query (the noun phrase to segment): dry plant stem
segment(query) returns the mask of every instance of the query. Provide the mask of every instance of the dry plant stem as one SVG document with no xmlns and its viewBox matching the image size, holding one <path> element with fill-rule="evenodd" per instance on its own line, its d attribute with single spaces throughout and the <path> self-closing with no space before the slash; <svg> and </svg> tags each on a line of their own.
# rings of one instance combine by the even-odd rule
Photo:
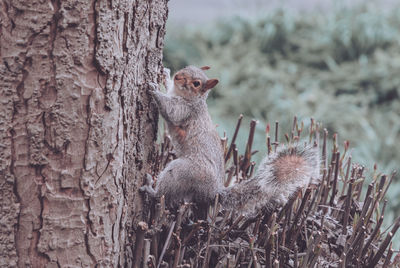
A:
<svg viewBox="0 0 400 268">
<path fill-rule="evenodd" d="M 382 175 L 379 183 L 379 189 L 377 190 L 382 191 L 383 188 L 385 184 L 387 176 L 386 175 Z"/>
<path fill-rule="evenodd" d="M 238 133 L 243 117 L 243 115 L 241 114 L 238 119 L 234 134 L 232 139 L 227 153 L 225 157 L 225 162 L 227 162 L 231 156 L 232 150 L 233 150 L 233 146 L 235 143 Z"/>
<path fill-rule="evenodd" d="M 230 168 L 228 174 L 228 176 L 224 184 L 225 187 L 229 187 L 227 186 L 231 185 L 233 176 L 235 171 L 235 167 L 233 166 L 231 167 Z"/>
<path fill-rule="evenodd" d="M 271 239 L 274 234 L 276 225 L 277 223 L 277 215 L 275 211 L 270 218 L 266 226 L 268 231 L 267 239 L 266 243 L 268 243 L 268 239 Z"/>
<path fill-rule="evenodd" d="M 396 220 L 394 225 L 392 229 L 387 235 L 385 238 L 385 240 L 381 243 L 379 248 L 377 252 L 372 259 L 370 265 L 367 267 L 374 267 L 374 265 L 376 265 L 382 257 L 387 247 L 391 241 L 393 237 L 393 236 L 397 231 L 400 226 L 400 218 L 399 216 Z"/>
<path fill-rule="evenodd" d="M 335 157 L 335 166 L 334 175 L 333 186 L 332 193 L 330 201 L 330 206 L 333 206 L 334 204 L 334 203 L 336 192 L 338 177 L 339 170 L 339 166 L 340 160 L 339 162 L 340 156 L 340 152 L 336 152 Z"/>
<path fill-rule="evenodd" d="M 370 251 L 370 246 L 376 237 L 376 236 L 378 233 L 383 222 L 384 217 L 382 216 L 379 220 L 370 236 L 362 251 L 362 255 L 366 255 L 368 251 L 369 249 Z"/>
<path fill-rule="evenodd" d="M 280 252 L 279 249 L 279 235 L 278 231 L 276 231 L 273 236 L 274 238 L 275 245 L 273 246 L 275 246 L 274 251 L 275 249 L 275 261 L 277 261 L 279 265 Z"/>
<path fill-rule="evenodd" d="M 357 248 L 358 254 L 356 256 L 356 263 L 360 263 L 362 258 L 361 259 L 362 250 L 364 245 L 366 233 L 364 232 L 360 240 L 360 244 Z"/>
<path fill-rule="evenodd" d="M 308 205 L 308 209 L 306 210 L 305 217 L 306 219 L 309 216 L 311 211 L 315 209 L 316 199 L 317 201 L 317 195 L 314 194 L 313 198 L 312 198 L 310 203 Z"/>
<path fill-rule="evenodd" d="M 311 189 L 309 188 L 307 188 L 305 193 L 302 199 L 301 204 L 294 218 L 292 225 L 294 227 L 298 222 L 298 220 L 303 212 L 306 204 L 311 194 Z M 291 232 L 293 231 L 292 229 Z"/>
<path fill-rule="evenodd" d="M 278 146 L 279 142 L 278 144 L 278 135 L 279 123 L 277 120 L 275 123 L 275 139 L 274 143 L 275 147 L 275 153 L 276 151 L 276 150 Z"/>
<path fill-rule="evenodd" d="M 185 253 L 186 247 L 183 247 L 180 255 L 179 263 L 182 263 Z"/>
<path fill-rule="evenodd" d="M 345 210 L 342 222 L 342 232 L 343 234 L 347 234 L 347 229 L 350 212 L 351 205 L 352 199 L 352 193 L 354 181 L 354 179 L 350 179 L 348 190 L 345 202 Z"/>
<path fill-rule="evenodd" d="M 393 253 L 392 244 L 392 243 L 391 241 L 387 255 L 385 259 L 385 261 L 382 267 L 384 268 L 389 267 Z"/>
<path fill-rule="evenodd" d="M 271 152 L 271 140 L 269 135 L 268 135 L 267 140 L 267 144 L 268 156 Z"/>
<path fill-rule="evenodd" d="M 375 197 L 374 203 L 370 208 L 366 216 L 365 223 L 364 221 L 365 226 L 369 226 L 371 221 L 370 220 L 374 212 L 378 209 L 380 200 L 379 199 L 378 197 Z M 386 206 L 386 202 L 384 202 L 383 208 L 384 210 Z M 381 189 L 378 194 L 379 196 L 382 192 L 382 191 Z"/>
<path fill-rule="evenodd" d="M 345 178 L 343 182 L 343 185 L 342 190 L 340 195 L 343 196 L 344 193 L 346 189 L 349 177 L 351 165 L 351 156 L 348 157 L 346 172 L 345 177 Z"/>
<path fill-rule="evenodd" d="M 291 140 L 292 140 L 294 139 L 295 131 L 297 124 L 297 116 L 294 116 L 292 128 L 291 133 Z"/>
<path fill-rule="evenodd" d="M 243 231 L 245 230 L 253 223 L 257 221 L 257 218 L 248 218 L 248 220 L 247 218 L 241 226 L 240 225 L 238 229 L 239 231 Z"/>
<path fill-rule="evenodd" d="M 282 228 L 281 234 L 282 232 L 281 241 L 281 246 L 285 247 L 286 234 L 287 234 L 286 230 L 288 227 L 290 220 L 290 216 L 292 212 L 292 207 L 289 207 L 286 212 L 285 219 L 284 221 L 281 230 Z"/>
<path fill-rule="evenodd" d="M 373 181 L 372 183 L 369 184 L 367 190 L 365 197 L 365 200 L 369 195 L 370 197 L 372 193 L 373 196 L 372 190 L 373 191 L 375 185 Z"/>
<path fill-rule="evenodd" d="M 164 255 L 170 243 L 171 238 L 174 228 L 176 222 L 174 221 L 173 221 L 170 228 L 167 238 L 161 253 L 157 267 L 158 268 L 159 268 L 163 260 Z"/>
<path fill-rule="evenodd" d="M 396 222 L 392 229 L 387 235 L 385 238 L 385 239 L 381 244 L 378 251 L 375 255 L 373 259 L 372 258 L 372 263 L 378 263 L 386 249 L 392 239 L 394 234 L 396 233 L 400 226 L 400 217 L 398 217 L 395 222 Z"/>
<path fill-rule="evenodd" d="M 181 226 L 183 216 L 185 213 L 188 206 L 188 204 L 184 203 L 186 204 L 181 205 L 178 214 L 175 229 L 176 246 L 175 250 L 175 254 L 174 259 L 173 268 L 175 268 L 179 265 L 180 255 L 181 250 L 182 242 L 180 238 Z"/>
<path fill-rule="evenodd" d="M 322 172 L 320 184 L 320 187 L 317 187 L 317 192 L 318 196 L 317 200 L 317 204 L 322 204 L 322 199 L 323 201 L 324 195 L 326 190 L 325 189 L 327 185 L 327 182 L 325 181 L 327 176 L 326 175 L 327 171 L 325 168 Z"/>
<path fill-rule="evenodd" d="M 286 133 L 284 135 L 287 142 L 289 143 L 290 141 L 289 135 Z"/>
<path fill-rule="evenodd" d="M 346 256 L 345 252 L 344 254 L 343 252 L 339 261 L 339 267 L 341 268 L 345 268 Z"/>
<path fill-rule="evenodd" d="M 219 196 L 217 193 L 215 200 L 214 209 L 214 213 L 212 219 L 211 226 L 210 224 L 208 235 L 206 247 L 206 251 L 202 267 L 204 267 L 202 268 L 208 267 L 209 259 L 209 249 L 211 237 L 215 224 L 218 213 L 219 201 Z"/>
<path fill-rule="evenodd" d="M 138 225 L 136 239 L 137 239 L 136 243 L 136 247 L 134 253 L 135 258 L 134 259 L 134 263 L 133 267 L 140 267 L 140 263 L 142 258 L 144 241 L 144 236 L 148 228 L 147 224 L 144 222 L 139 222 Z"/>
<path fill-rule="evenodd" d="M 293 237 L 294 238 L 291 238 L 292 243 L 295 243 L 301 231 L 302 226 L 306 227 L 305 226 L 305 224 L 304 224 L 308 217 L 310 212 L 311 212 L 314 206 L 314 203 L 316 199 L 315 196 L 314 197 L 311 202 L 303 218 L 302 219 L 301 224 L 296 227 L 295 228 L 295 233 Z M 322 230 L 322 227 L 321 228 Z"/>
<path fill-rule="evenodd" d="M 393 234 L 390 232 L 389 232 L 385 239 L 381 244 L 377 252 L 374 256 L 370 262 L 367 267 L 370 268 L 376 267 L 376 265 L 382 257 L 386 248 L 392 239 L 393 238 Z"/>
<path fill-rule="evenodd" d="M 219 231 L 222 232 L 220 231 L 224 229 L 232 222 L 231 218 L 232 220 L 232 215 L 233 213 L 231 211 L 227 211 L 223 213 L 224 215 L 221 222 L 220 221 L 219 227 Z M 219 240 L 219 235 L 218 238 Z"/>
<path fill-rule="evenodd" d="M 160 203 L 157 203 L 155 209 L 154 220 L 153 231 L 151 249 L 152 247 L 152 252 L 156 260 L 158 260 L 158 245 L 159 237 L 160 235 L 158 230 L 160 230 L 162 224 L 161 223 L 162 216 L 165 214 L 164 197 L 163 195 L 160 200 Z"/>
<path fill-rule="evenodd" d="M 316 123 L 315 136 L 314 146 L 318 147 L 320 144 L 320 125 L 321 127 L 320 123 Z"/>
<path fill-rule="evenodd" d="M 250 179 L 252 177 L 254 172 L 256 163 L 255 162 L 251 162 L 249 175 L 248 176 Z"/>
<path fill-rule="evenodd" d="M 386 206 L 388 201 L 385 199 L 384 202 L 383 207 L 382 205 L 381 216 L 384 216 Z"/>
<path fill-rule="evenodd" d="M 197 268 L 200 262 L 200 256 L 201 252 L 199 249 L 196 253 L 196 259 L 195 257 L 194 267 Z M 197 246 L 197 248 L 200 248 L 200 239 L 198 239 Z"/>
<path fill-rule="evenodd" d="M 316 267 L 315 265 L 318 260 L 318 258 L 321 253 L 321 248 L 320 244 L 323 237 L 323 235 L 321 235 L 318 239 L 317 243 L 315 245 L 312 256 L 311 261 L 309 263 L 309 267 Z"/>
<path fill-rule="evenodd" d="M 356 239 L 356 236 L 363 230 L 359 230 L 362 228 L 366 228 L 363 225 L 365 218 L 366 211 L 371 203 L 372 198 L 370 195 L 367 197 L 367 201 L 364 204 L 362 211 L 358 219 L 358 221 L 349 240 L 348 241 L 349 245 L 353 245 Z M 352 256 L 349 256 L 348 250 L 352 250 L 352 246 L 350 249 L 345 249 L 345 252 L 348 258 Z"/>
<path fill-rule="evenodd" d="M 265 253 L 266 263 L 268 264 L 268 268 L 272 266 L 272 258 L 271 260 L 273 246 L 274 242 L 274 235 L 276 223 L 276 220 L 277 216 L 275 211 L 270 218 L 268 223 L 266 226 L 268 232 L 266 236 L 265 247 Z"/>
<path fill-rule="evenodd" d="M 307 243 L 307 249 L 306 254 L 303 259 L 300 267 L 303 268 L 309 267 L 306 265 L 308 264 L 308 260 L 311 254 L 312 250 L 312 245 L 314 242 L 314 238 L 312 235 L 308 242 Z"/>
<path fill-rule="evenodd" d="M 250 244 L 250 249 L 251 253 L 252 261 L 254 268 L 259 268 L 260 266 L 260 265 L 257 258 L 256 254 L 254 250 L 254 237 L 250 239 L 251 243 Z"/>
<path fill-rule="evenodd" d="M 185 246 L 188 242 L 201 227 L 201 223 L 200 222 L 196 222 L 193 226 L 191 231 L 183 240 L 182 245 Z"/>
<path fill-rule="evenodd" d="M 239 161 L 238 150 L 236 147 L 233 152 L 233 157 L 235 168 L 235 175 L 237 179 L 238 182 L 239 170 Z"/>
<path fill-rule="evenodd" d="M 234 228 L 238 225 L 238 223 L 245 217 L 242 215 L 238 216 L 237 218 L 229 228 L 220 235 L 219 240 L 221 240 Z"/>
<path fill-rule="evenodd" d="M 253 230 L 253 233 L 252 233 L 255 238 L 258 235 L 260 227 L 261 221 L 261 216 L 258 216 L 257 219 L 256 223 Z M 255 244 L 257 244 L 256 242 Z"/>
<path fill-rule="evenodd" d="M 397 173 L 396 171 L 393 171 L 390 177 L 389 181 L 386 186 L 384 192 L 383 190 L 382 199 L 385 195 L 386 196 L 387 191 L 392 182 L 394 178 Z"/>
<path fill-rule="evenodd" d="M 331 180 L 330 180 L 332 172 L 332 165 L 329 165 L 328 172 L 326 178 L 326 184 L 324 196 L 322 200 L 323 202 L 321 204 L 326 206 L 328 198 L 331 187 Z"/>
<path fill-rule="evenodd" d="M 144 239 L 144 243 L 143 260 L 143 268 L 149 268 L 148 263 L 150 252 L 151 240 L 149 239 Z"/>
<path fill-rule="evenodd" d="M 315 120 L 312 118 L 310 118 L 311 123 L 310 124 L 309 138 L 309 142 L 311 145 L 312 141 L 313 135 L 315 133 L 316 129 L 314 126 L 315 126 Z"/>
<path fill-rule="evenodd" d="M 178 264 L 179 264 L 181 249 L 181 241 L 179 237 L 176 233 L 173 233 L 173 235 L 175 238 L 176 244 L 174 257 L 173 268 L 177 268 Z"/>
<path fill-rule="evenodd" d="M 298 247 L 299 246 L 295 245 L 294 250 L 294 268 L 298 268 Z"/>
<path fill-rule="evenodd" d="M 280 222 L 283 218 L 288 209 L 291 207 L 296 199 L 295 198 L 291 198 L 293 199 L 290 199 L 288 203 L 282 208 L 278 216 L 277 221 L 278 222 Z"/>
<path fill-rule="evenodd" d="M 242 161 L 241 169 L 243 174 L 247 174 L 247 171 L 250 165 L 251 155 L 252 155 L 251 152 L 253 141 L 254 139 L 255 129 L 257 122 L 256 120 L 252 120 L 250 124 L 250 130 L 246 146 L 246 149 L 243 162 Z"/>
<path fill-rule="evenodd" d="M 362 188 L 364 181 L 363 175 L 364 169 L 364 167 L 362 167 L 358 170 L 357 177 L 360 181 L 360 183 L 358 185 L 357 192 L 356 190 L 357 194 L 357 202 L 359 202 L 361 196 Z"/>
<path fill-rule="evenodd" d="M 308 187 L 305 193 L 300 206 L 296 214 L 292 223 L 291 222 L 291 227 L 289 231 L 289 233 L 288 240 L 291 241 L 289 247 L 290 248 L 292 248 L 294 245 L 300 232 L 299 224 L 298 226 L 297 224 L 303 213 L 307 202 L 311 193 L 311 189 L 309 188 Z M 311 207 L 313 203 L 313 201 L 310 206 Z M 305 220 L 306 217 L 302 218 Z M 304 223 L 303 221 L 300 226 Z"/>
<path fill-rule="evenodd" d="M 364 218 L 365 221 L 365 218 L 366 214 L 369 209 L 373 199 L 371 195 L 369 195 L 366 197 L 366 201 L 365 201 L 360 215 L 359 218 Z M 364 222 L 358 222 L 356 228 L 357 231 L 363 223 L 364 225 Z"/>
<path fill-rule="evenodd" d="M 225 136 L 226 134 L 224 133 L 224 137 L 221 138 L 221 142 L 224 153 L 224 156 L 228 155 L 227 154 L 227 149 L 228 151 L 227 144 L 227 137 Z"/>
<path fill-rule="evenodd" d="M 238 250 L 238 252 L 235 258 L 235 262 L 233 266 L 233 267 L 237 267 L 237 265 L 241 256 L 242 251 L 240 247 Z"/>
<path fill-rule="evenodd" d="M 360 229 L 362 230 L 357 230 L 357 234 L 355 239 L 353 240 L 351 244 L 348 248 L 348 250 L 346 253 L 346 266 L 348 266 L 350 261 L 352 260 L 354 255 L 355 251 L 356 248 L 359 244 L 365 233 L 366 229 L 363 225 Z M 358 219 L 362 221 L 363 221 L 363 218 Z"/>
<path fill-rule="evenodd" d="M 322 148 L 322 160 L 324 169 L 328 168 L 327 167 L 327 139 L 328 133 L 327 129 L 324 129 L 323 145 Z"/>
<path fill-rule="evenodd" d="M 265 247 L 265 262 L 267 263 L 267 267 L 272 267 L 271 250 L 272 249 L 270 241 L 272 239 L 268 239 Z"/>
</svg>

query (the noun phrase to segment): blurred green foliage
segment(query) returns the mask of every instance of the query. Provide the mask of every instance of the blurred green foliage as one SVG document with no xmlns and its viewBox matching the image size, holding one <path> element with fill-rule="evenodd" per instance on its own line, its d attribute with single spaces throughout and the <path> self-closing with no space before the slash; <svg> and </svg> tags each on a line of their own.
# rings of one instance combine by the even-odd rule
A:
<svg viewBox="0 0 400 268">
<path fill-rule="evenodd" d="M 320 14 L 301 13 L 297 14 L 282 9 L 274 11 L 256 19 L 247 19 L 235 17 L 219 21 L 211 24 L 186 27 L 172 23 L 168 25 L 164 55 L 164 65 L 174 71 L 190 64 L 199 66 L 208 65 L 212 67 L 208 72 L 209 77 L 219 77 L 220 83 L 208 99 L 214 122 L 218 123 L 221 131 L 233 131 L 239 113 L 260 120 L 255 147 L 264 148 L 265 135 L 264 131 L 266 122 L 271 123 L 271 130 L 276 119 L 283 126 L 290 126 L 294 115 L 306 121 L 311 117 L 323 123 L 322 128 L 327 128 L 330 134 L 338 133 L 341 141 L 348 140 L 353 148 L 352 155 L 354 160 L 363 164 L 370 170 L 376 162 L 379 169 L 389 173 L 400 166 L 400 9 L 396 8 L 385 12 L 376 6 L 366 5 L 350 9 L 338 8 L 331 12 Z M 400 184 L 398 178 L 392 185 L 388 194 L 392 210 L 400 211 Z M 247 139 L 247 133 L 241 133 L 242 139 Z"/>
</svg>

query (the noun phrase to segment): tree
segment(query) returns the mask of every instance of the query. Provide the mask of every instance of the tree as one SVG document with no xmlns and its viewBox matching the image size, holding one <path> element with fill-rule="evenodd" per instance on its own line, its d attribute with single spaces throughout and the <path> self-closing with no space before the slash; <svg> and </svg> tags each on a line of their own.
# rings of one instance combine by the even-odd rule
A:
<svg viewBox="0 0 400 268">
<path fill-rule="evenodd" d="M 64 267 L 83 266 L 131 266 L 135 241 L 134 229 L 142 214 L 142 203 L 137 191 L 144 175 L 151 168 L 155 147 L 158 115 L 146 92 L 148 82 L 158 80 L 162 71 L 162 52 L 167 14 L 167 0 L 140 1 L 127 0 L 113 1 L 53 0 L 49 1 L 29 0 L 3 0 L 1 5 L 0 130 L 0 218 L 0 266 Z"/>
</svg>

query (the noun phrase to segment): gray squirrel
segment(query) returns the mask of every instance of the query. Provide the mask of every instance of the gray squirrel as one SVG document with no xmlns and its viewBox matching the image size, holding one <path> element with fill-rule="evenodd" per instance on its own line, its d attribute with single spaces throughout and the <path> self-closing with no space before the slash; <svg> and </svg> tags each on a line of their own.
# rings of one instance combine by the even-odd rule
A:
<svg viewBox="0 0 400 268">
<path fill-rule="evenodd" d="M 167 69 L 165 85 L 167 89 L 167 94 L 158 91 L 158 84 L 150 83 L 150 93 L 154 99 L 162 116 L 165 120 L 177 158 L 169 163 L 158 176 L 156 187 L 152 188 L 153 181 L 151 175 L 147 176 L 146 184 L 139 189 L 143 192 L 147 192 L 151 197 L 160 197 L 164 195 L 167 204 L 174 206 L 183 201 L 196 203 L 203 207 L 212 204 L 217 194 L 219 194 L 220 203 L 224 209 L 230 210 L 234 209 L 244 215 L 251 215 L 263 208 L 273 208 L 279 205 L 283 205 L 300 189 L 307 187 L 311 180 L 319 180 L 319 166 L 320 162 L 318 148 L 314 146 L 308 146 L 292 145 L 290 148 L 282 145 L 263 159 L 255 175 L 251 178 L 228 187 L 224 186 L 225 169 L 224 164 L 224 152 L 220 138 L 208 112 L 206 101 L 209 91 L 217 85 L 218 79 L 208 79 L 204 71 L 209 69 L 208 65 L 201 68 L 189 66 L 177 72 L 171 81 Z"/>
</svg>

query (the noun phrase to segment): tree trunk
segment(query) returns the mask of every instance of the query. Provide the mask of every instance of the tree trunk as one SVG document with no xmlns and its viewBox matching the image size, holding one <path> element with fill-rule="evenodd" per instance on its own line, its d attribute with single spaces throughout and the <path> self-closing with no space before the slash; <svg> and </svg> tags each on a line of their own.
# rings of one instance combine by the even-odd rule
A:
<svg viewBox="0 0 400 268">
<path fill-rule="evenodd" d="M 162 52 L 167 14 L 167 0 L 93 0 L 89 1 L 79 0 L 3 0 L 1 4 L 0 53 L 1 60 L 0 81 L 0 267 L 56 267 L 131 266 L 133 260 L 134 230 L 142 215 L 142 202 L 137 190 L 142 183 L 144 174 L 151 170 L 155 147 L 158 114 L 147 93 L 147 82 L 159 80 L 162 69 Z"/>
</svg>

